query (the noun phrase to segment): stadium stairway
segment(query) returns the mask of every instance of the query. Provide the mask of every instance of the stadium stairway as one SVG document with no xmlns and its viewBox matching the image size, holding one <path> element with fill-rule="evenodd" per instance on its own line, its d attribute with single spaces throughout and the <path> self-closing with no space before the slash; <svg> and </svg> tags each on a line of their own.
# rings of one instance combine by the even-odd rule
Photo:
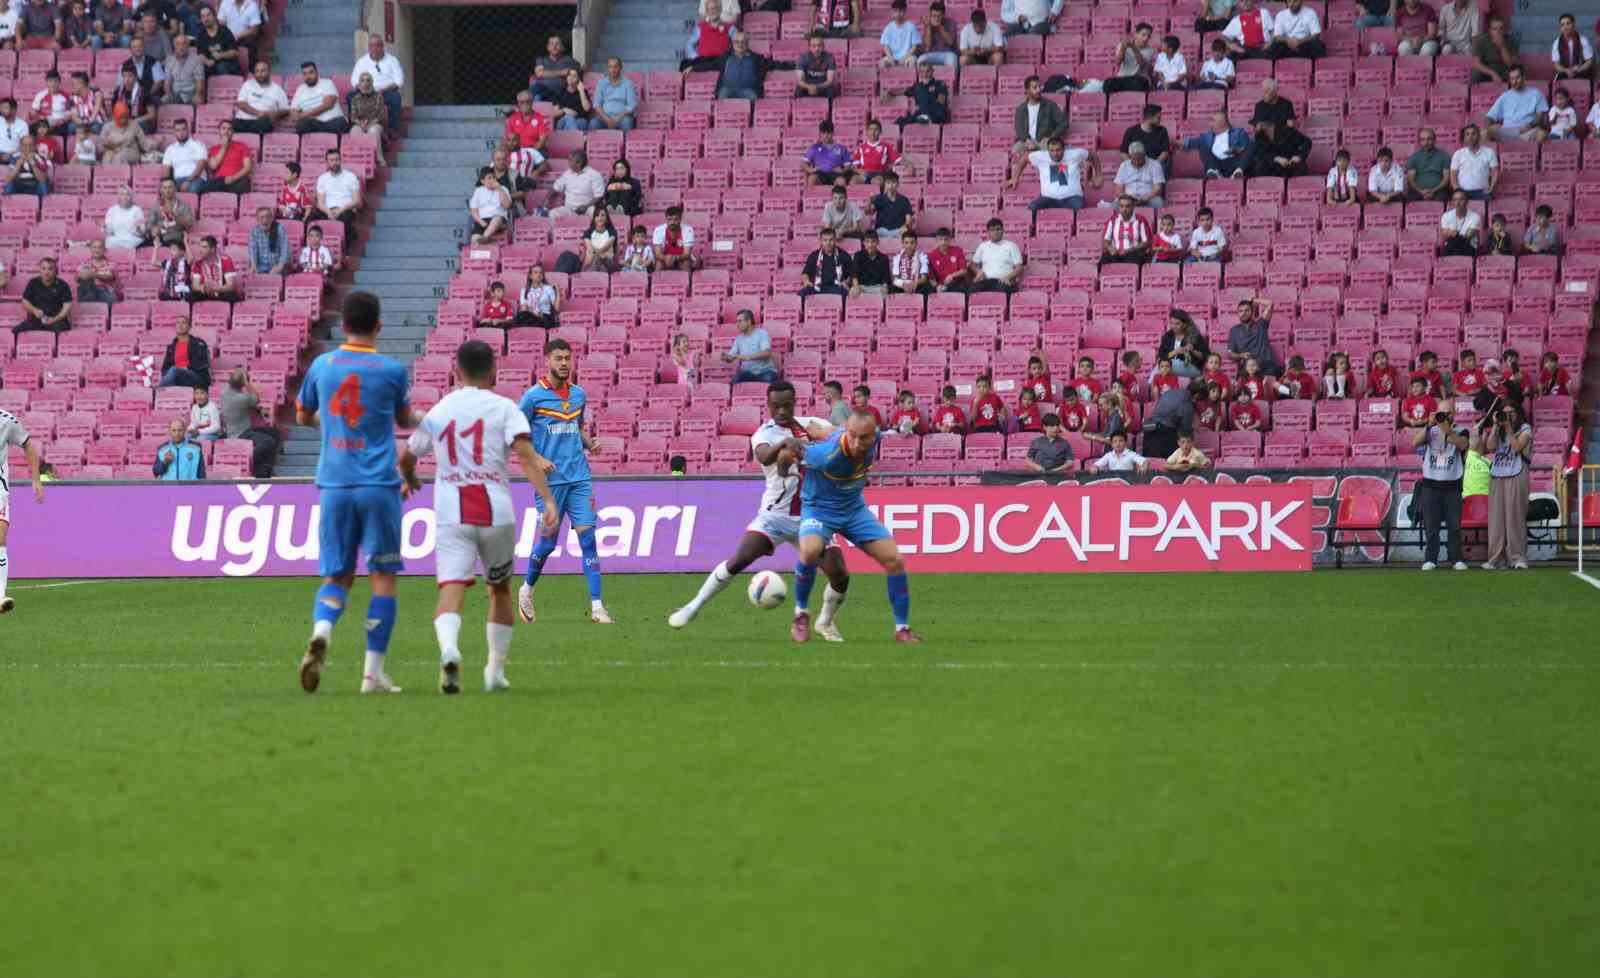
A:
<svg viewBox="0 0 1600 978">
<path fill-rule="evenodd" d="M 697 14 L 698 6 L 695 0 L 614 0 L 589 64 L 599 70 L 610 56 L 620 57 L 628 71 L 663 71 L 676 69 L 684 45 Z"/>
<path fill-rule="evenodd" d="M 359 25 L 357 5 L 344 0 L 291 0 L 285 8 L 282 22 L 278 25 L 273 53 L 273 69 L 275 73 L 297 74 L 299 65 L 307 61 L 315 61 L 323 74 L 347 73 L 357 56 L 354 38 Z"/>
</svg>

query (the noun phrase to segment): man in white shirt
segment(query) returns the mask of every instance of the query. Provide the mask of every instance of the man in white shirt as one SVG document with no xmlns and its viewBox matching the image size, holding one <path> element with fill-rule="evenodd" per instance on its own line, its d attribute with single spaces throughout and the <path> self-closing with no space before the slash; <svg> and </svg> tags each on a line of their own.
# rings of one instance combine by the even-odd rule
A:
<svg viewBox="0 0 1600 978">
<path fill-rule="evenodd" d="M 1369 171 L 1368 184 L 1368 204 L 1378 204 L 1401 203 L 1405 200 L 1406 184 L 1404 169 L 1394 163 L 1393 151 L 1386 146 L 1380 148 L 1377 155 L 1377 164 Z"/>
<path fill-rule="evenodd" d="M 17 35 L 20 18 L 19 4 L 12 3 L 7 0 L 0 0 L 0 44 L 8 44 L 15 41 Z"/>
<path fill-rule="evenodd" d="M 1116 193 L 1132 197 L 1137 206 L 1162 207 L 1164 203 L 1162 195 L 1165 183 L 1164 170 L 1159 162 L 1148 157 L 1143 142 L 1134 141 L 1127 146 L 1128 158 L 1122 161 L 1115 178 Z"/>
<path fill-rule="evenodd" d="M 1046 149 L 1030 153 L 1018 160 L 1005 186 L 1006 190 L 1014 189 L 1025 167 L 1031 165 L 1038 171 L 1041 185 L 1040 195 L 1028 206 L 1035 213 L 1042 209 L 1068 208 L 1075 211 L 1081 209 L 1084 203 L 1082 183 L 1082 171 L 1084 163 L 1088 163 L 1090 183 L 1098 187 L 1102 181 L 1097 158 L 1085 150 L 1077 148 L 1066 150 L 1060 136 L 1047 139 Z"/>
<path fill-rule="evenodd" d="M 512 204 L 510 191 L 500 184 L 492 167 L 483 167 L 480 171 L 480 184 L 474 191 L 469 200 L 469 212 L 472 221 L 470 243 L 475 245 L 493 242 L 505 231 Z"/>
<path fill-rule="evenodd" d="M 341 135 L 348 131 L 349 125 L 340 106 L 336 87 L 330 79 L 320 78 L 316 64 L 308 61 L 301 65 L 302 82 L 290 100 L 289 120 L 295 125 L 296 132 L 302 135 L 309 133 L 328 133 Z"/>
<path fill-rule="evenodd" d="M 1237 13 L 1220 34 L 1226 43 L 1230 54 L 1235 58 L 1258 58 L 1266 56 L 1268 47 L 1272 42 L 1274 19 L 1270 13 L 1257 7 L 1255 0 L 1239 0 Z"/>
<path fill-rule="evenodd" d="M 1090 473 L 1097 474 L 1104 472 L 1120 472 L 1135 471 L 1142 474 L 1148 470 L 1148 462 L 1143 456 L 1127 448 L 1127 435 L 1119 431 L 1110 435 L 1110 444 L 1111 450 L 1092 463 L 1089 469 Z"/>
<path fill-rule="evenodd" d="M 215 11 L 216 17 L 232 35 L 241 52 L 243 63 L 253 63 L 263 19 L 257 0 L 221 0 Z"/>
<path fill-rule="evenodd" d="M 336 148 L 327 150 L 326 157 L 327 170 L 316 180 L 316 204 L 312 214 L 313 219 L 338 220 L 346 226 L 346 249 L 352 237 L 352 224 L 363 203 L 362 189 L 360 179 L 355 173 L 343 169 L 340 151 Z"/>
<path fill-rule="evenodd" d="M 1005 34 L 1009 36 L 1029 33 L 1043 36 L 1053 33 L 1055 22 L 1063 10 L 1064 0 L 1003 0 L 1000 11 L 1000 17 Z"/>
<path fill-rule="evenodd" d="M 1452 155 L 1450 169 L 1451 185 L 1457 190 L 1465 192 L 1469 200 L 1488 200 L 1493 193 L 1499 178 L 1498 158 L 1495 150 L 1481 143 L 1481 134 L 1477 125 L 1469 124 L 1463 130 L 1464 145 Z"/>
<path fill-rule="evenodd" d="M 208 154 L 207 147 L 198 140 L 191 138 L 188 120 L 179 117 L 174 124 L 174 141 L 163 151 L 162 164 L 166 175 L 175 180 L 181 188 L 202 174 Z"/>
<path fill-rule="evenodd" d="M 397 128 L 402 112 L 402 95 L 405 82 L 404 69 L 397 57 L 386 52 L 382 38 L 376 34 L 369 34 L 368 53 L 357 60 L 351 74 L 351 86 L 354 90 L 363 73 L 371 74 L 375 89 L 383 96 L 387 110 L 389 132 Z"/>
<path fill-rule="evenodd" d="M 989 23 L 985 11 L 979 8 L 973 10 L 969 24 L 963 26 L 958 35 L 959 60 L 961 65 L 976 64 L 986 64 L 999 65 L 1004 63 L 1004 35 L 997 25 Z"/>
<path fill-rule="evenodd" d="M 555 181 L 546 203 L 551 217 L 571 216 L 588 213 L 593 204 L 604 197 L 605 183 L 603 175 L 597 170 L 589 166 L 586 152 L 580 149 L 572 152 L 569 157 L 570 168 Z M 552 206 L 558 196 L 562 198 L 562 205 L 557 207 Z"/>
<path fill-rule="evenodd" d="M 1467 194 L 1459 189 L 1452 195 L 1452 207 L 1443 213 L 1440 224 L 1440 254 L 1472 257 L 1476 255 L 1482 220 L 1477 212 L 1470 209 Z"/>
<path fill-rule="evenodd" d="M 1274 38 L 1268 50 L 1268 56 L 1275 59 L 1284 57 L 1319 58 L 1326 54 L 1326 48 L 1321 39 L 1322 27 L 1319 17 L 1315 10 L 1304 5 L 1304 0 L 1291 0 L 1286 8 L 1278 12 L 1274 19 L 1272 31 Z"/>
<path fill-rule="evenodd" d="M 1558 37 L 1552 42 L 1551 59 L 1557 82 L 1575 78 L 1588 79 L 1594 75 L 1594 49 L 1590 42 L 1577 28 L 1575 18 L 1570 14 L 1561 14 L 1558 23 Z"/>
<path fill-rule="evenodd" d="M 274 123 L 289 113 L 289 101 L 283 88 L 271 79 L 270 64 L 265 61 L 256 61 L 252 76 L 241 85 L 236 102 L 236 112 L 233 120 L 235 131 L 265 135 L 273 131 Z"/>
<path fill-rule="evenodd" d="M 8 97 L 0 100 L 0 163 L 8 164 L 13 161 L 18 151 L 22 138 L 28 135 L 29 129 L 27 122 L 17 116 L 17 105 L 15 99 Z"/>
<path fill-rule="evenodd" d="M 969 266 L 973 280 L 969 290 L 975 292 L 1014 292 L 1024 268 L 1024 259 L 1020 248 L 1013 242 L 1005 238 L 1003 222 L 996 218 L 991 218 L 986 224 L 988 238 L 975 248 L 969 260 Z"/>
</svg>

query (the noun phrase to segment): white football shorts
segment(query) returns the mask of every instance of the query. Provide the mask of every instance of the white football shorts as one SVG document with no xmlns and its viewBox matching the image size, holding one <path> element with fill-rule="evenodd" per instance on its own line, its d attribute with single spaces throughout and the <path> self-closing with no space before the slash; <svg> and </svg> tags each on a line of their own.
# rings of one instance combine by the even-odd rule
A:
<svg viewBox="0 0 1600 978">
<path fill-rule="evenodd" d="M 509 523 L 495 526 L 444 525 L 438 526 L 436 541 L 436 577 L 439 583 L 472 583 L 476 578 L 476 569 L 480 563 L 486 583 L 492 585 L 504 583 L 513 575 L 516 538 L 516 525 Z"/>
<path fill-rule="evenodd" d="M 0 522 L 10 523 L 9 500 L 9 492 L 0 488 Z"/>
<path fill-rule="evenodd" d="M 762 511 L 747 525 L 747 531 L 756 532 L 766 536 L 772 541 L 775 547 L 784 544 L 795 545 L 798 539 L 799 529 L 799 516 L 790 514 Z"/>
</svg>

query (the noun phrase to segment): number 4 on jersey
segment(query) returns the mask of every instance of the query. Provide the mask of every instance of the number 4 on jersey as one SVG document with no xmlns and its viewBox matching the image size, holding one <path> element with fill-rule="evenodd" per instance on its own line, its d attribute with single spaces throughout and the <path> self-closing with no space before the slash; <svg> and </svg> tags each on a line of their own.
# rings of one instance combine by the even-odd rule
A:
<svg viewBox="0 0 1600 978">
<path fill-rule="evenodd" d="M 328 413 L 343 420 L 350 428 L 357 428 L 365 412 L 361 400 L 361 379 L 359 374 L 351 373 L 342 382 L 328 404 Z"/>
</svg>

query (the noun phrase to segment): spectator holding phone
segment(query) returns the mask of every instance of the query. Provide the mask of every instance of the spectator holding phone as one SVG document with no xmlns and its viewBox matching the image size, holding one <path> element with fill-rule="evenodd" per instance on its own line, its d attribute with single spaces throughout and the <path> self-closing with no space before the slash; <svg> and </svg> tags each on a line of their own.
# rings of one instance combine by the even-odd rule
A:
<svg viewBox="0 0 1600 978">
<path fill-rule="evenodd" d="M 1422 477 L 1416 487 L 1424 524 L 1423 571 L 1435 570 L 1441 559 L 1439 532 L 1441 524 L 1446 528 L 1449 560 L 1456 571 L 1469 569 L 1462 558 L 1461 531 L 1462 492 L 1466 452 L 1470 443 L 1469 430 L 1455 424 L 1447 411 L 1436 411 L 1427 425 L 1416 429 L 1412 437 L 1413 446 L 1423 462 Z"/>
</svg>

